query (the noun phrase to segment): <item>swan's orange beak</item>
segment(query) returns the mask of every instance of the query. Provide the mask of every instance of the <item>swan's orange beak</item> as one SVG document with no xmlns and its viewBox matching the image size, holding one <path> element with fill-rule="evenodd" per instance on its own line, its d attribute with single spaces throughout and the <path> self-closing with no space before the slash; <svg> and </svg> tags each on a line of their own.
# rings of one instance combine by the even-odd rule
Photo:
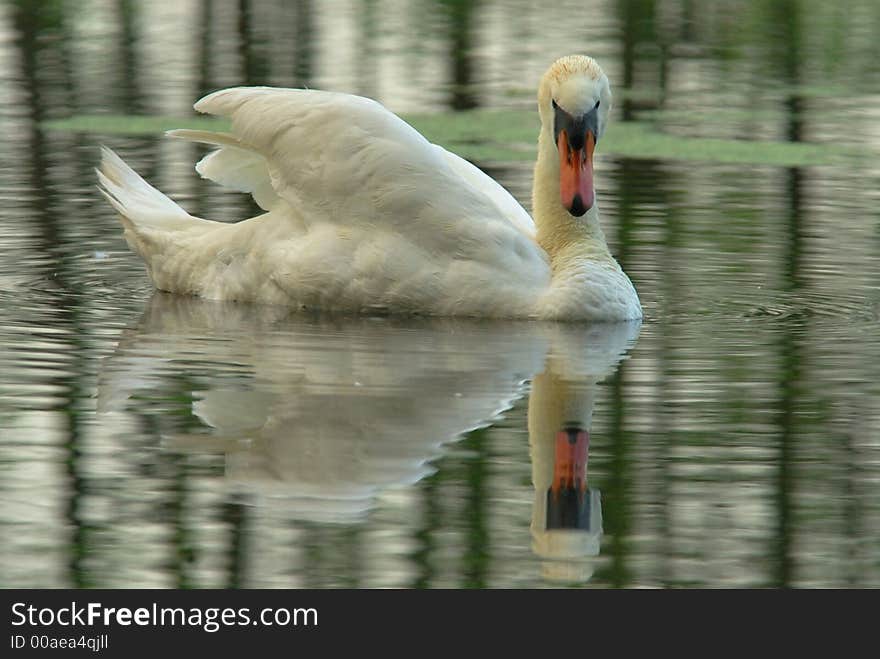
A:
<svg viewBox="0 0 880 659">
<path fill-rule="evenodd" d="M 582 140 L 578 139 L 570 140 L 566 129 L 564 129 L 559 132 L 557 139 L 557 146 L 560 157 L 560 184 L 561 202 L 571 215 L 578 217 L 582 216 L 593 206 L 594 200 L 593 171 L 593 153 L 595 145 L 595 136 L 591 130 L 586 130 Z M 582 146 L 578 148 L 572 148 L 572 142 Z"/>
</svg>

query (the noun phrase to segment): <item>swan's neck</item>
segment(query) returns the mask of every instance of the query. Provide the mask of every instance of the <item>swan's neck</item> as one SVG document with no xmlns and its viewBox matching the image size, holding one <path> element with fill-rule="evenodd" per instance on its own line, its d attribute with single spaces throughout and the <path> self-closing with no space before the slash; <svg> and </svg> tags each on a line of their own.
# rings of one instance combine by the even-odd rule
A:
<svg viewBox="0 0 880 659">
<path fill-rule="evenodd" d="M 560 179 L 558 154 L 548 131 L 542 130 L 539 139 L 539 145 L 533 185 L 533 214 L 536 226 L 536 238 L 541 247 L 548 253 L 554 273 L 573 267 L 584 259 L 601 260 L 612 258 L 599 223 L 598 204 L 594 204 L 583 217 L 575 218 L 563 206 L 560 199 Z"/>
</svg>

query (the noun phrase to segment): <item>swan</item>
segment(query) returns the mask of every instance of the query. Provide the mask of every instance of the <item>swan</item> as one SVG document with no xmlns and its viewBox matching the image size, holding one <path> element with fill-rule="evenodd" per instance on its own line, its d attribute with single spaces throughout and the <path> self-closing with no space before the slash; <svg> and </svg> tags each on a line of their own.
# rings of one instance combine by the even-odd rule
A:
<svg viewBox="0 0 880 659">
<path fill-rule="evenodd" d="M 219 147 L 196 164 L 197 173 L 224 186 L 251 194 L 264 213 L 233 224 L 194 217 L 145 181 L 106 146 L 97 172 L 100 190 L 121 216 L 126 241 L 143 259 L 154 285 L 160 290 L 218 300 L 241 301 L 345 312 L 604 321 L 638 320 L 643 315 L 636 289 L 610 253 L 600 226 L 593 181 L 593 152 L 606 130 L 612 99 L 608 78 L 593 58 L 574 54 L 555 61 L 539 81 L 538 106 L 541 122 L 533 186 L 534 220 L 504 188 L 472 164 L 424 138 L 415 129 L 372 99 L 327 91 L 257 87 L 230 88 L 211 93 L 194 104 L 197 111 L 231 119 L 231 133 L 181 129 L 167 132 L 169 136 Z"/>
</svg>

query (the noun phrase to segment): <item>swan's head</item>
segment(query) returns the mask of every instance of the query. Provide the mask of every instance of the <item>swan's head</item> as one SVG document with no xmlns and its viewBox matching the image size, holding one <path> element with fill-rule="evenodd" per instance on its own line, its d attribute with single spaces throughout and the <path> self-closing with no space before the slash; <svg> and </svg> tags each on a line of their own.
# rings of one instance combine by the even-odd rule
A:
<svg viewBox="0 0 880 659">
<path fill-rule="evenodd" d="M 562 204 L 571 215 L 581 217 L 594 205 L 595 195 L 593 183 L 593 150 L 604 133 L 612 98 L 607 78 L 599 65 L 589 56 L 572 55 L 558 59 L 544 75 L 539 86 L 538 99 L 545 144 L 553 144 L 558 153 L 560 195 Z"/>
</svg>

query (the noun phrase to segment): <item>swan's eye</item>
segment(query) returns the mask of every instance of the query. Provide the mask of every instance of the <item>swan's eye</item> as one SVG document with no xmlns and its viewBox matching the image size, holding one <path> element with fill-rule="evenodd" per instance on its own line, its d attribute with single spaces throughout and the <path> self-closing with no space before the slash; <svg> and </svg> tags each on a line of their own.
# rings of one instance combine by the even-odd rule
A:
<svg viewBox="0 0 880 659">
<path fill-rule="evenodd" d="M 558 106 L 555 100 L 556 99 L 551 99 L 552 105 L 552 106 L 554 109 L 558 109 Z"/>
<path fill-rule="evenodd" d="M 594 109 L 598 109 L 600 105 L 600 100 L 597 100 L 596 105 L 595 103 Z"/>
</svg>

